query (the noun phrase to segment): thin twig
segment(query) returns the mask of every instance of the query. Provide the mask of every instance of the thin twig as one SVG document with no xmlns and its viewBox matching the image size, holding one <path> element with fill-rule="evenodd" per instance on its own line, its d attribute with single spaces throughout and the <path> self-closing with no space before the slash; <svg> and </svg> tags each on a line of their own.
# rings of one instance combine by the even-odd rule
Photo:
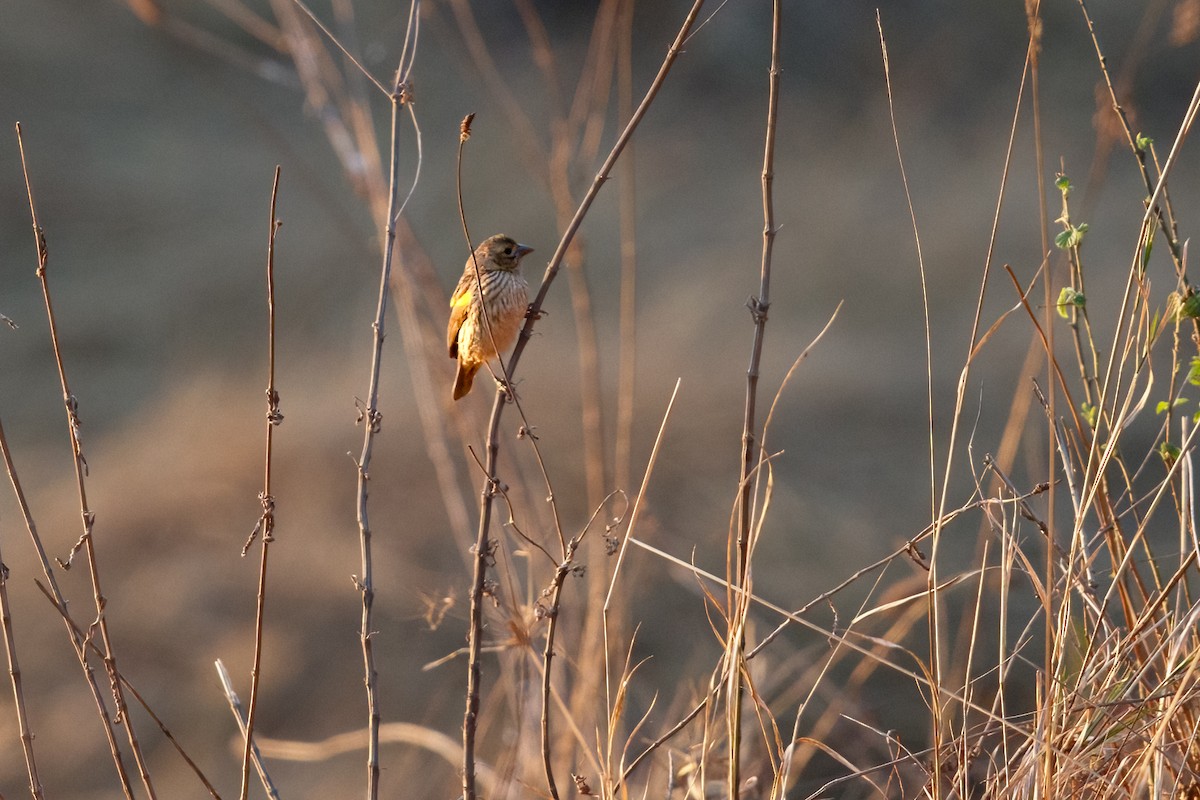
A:
<svg viewBox="0 0 1200 800">
<path fill-rule="evenodd" d="M 930 509 L 933 514 L 936 509 L 936 463 L 933 397 L 931 328 L 928 289 L 919 228 L 909 186 L 900 143 L 892 89 L 889 58 L 879 10 L 877 8 L 877 28 L 879 32 L 889 113 L 899 168 L 913 231 L 922 297 L 923 318 L 925 331 L 927 414 L 930 468 Z"/>
<path fill-rule="evenodd" d="M 1154 201 L 1158 193 L 1154 188 L 1155 182 L 1150 173 L 1146 160 L 1147 153 L 1139 147 L 1125 111 L 1121 104 L 1107 66 L 1107 60 L 1103 53 L 1089 12 L 1085 0 L 1077 0 L 1088 29 L 1114 112 L 1120 122 L 1127 144 L 1137 160 L 1146 190 L 1154 195 L 1147 207 L 1147 216 L 1153 216 L 1166 236 L 1177 276 L 1185 288 L 1188 286 L 1182 249 L 1175 230 L 1174 219 L 1170 219 Z"/>
<path fill-rule="evenodd" d="M 967 354 L 958 378 L 940 487 L 938 493 L 927 581 L 930 683 L 937 690 L 930 694 L 933 756 L 932 773 L 940 776 L 945 719 L 942 699 L 944 659 L 942 629 L 943 625 L 940 612 L 940 582 L 938 576 L 942 524 L 949 499 L 949 495 L 968 382 L 979 342 L 985 298 L 997 242 L 1001 213 L 1006 195 L 1021 107 L 1024 95 L 1034 41 L 1031 36 L 1026 51 L 1006 147 L 1004 163 L 981 276 L 973 312 Z"/>
<path fill-rule="evenodd" d="M 496 379 L 501 388 L 499 396 L 508 398 L 513 402 L 522 420 L 522 429 L 531 445 L 546 488 L 553 521 L 560 545 L 559 565 L 571 561 L 579 542 L 569 544 L 563 532 L 554 489 L 536 436 L 532 435 L 533 428 L 509 379 L 509 371 L 496 344 L 487 304 L 481 301 L 484 295 L 481 272 L 466 216 L 462 190 L 462 167 L 465 144 L 470 138 L 474 114 L 468 114 L 461 122 L 456 168 L 456 188 L 459 216 L 474 276 L 476 296 L 480 298 L 480 310 L 485 335 L 490 339 L 502 377 Z M 494 561 L 494 544 L 485 537 L 490 525 L 490 507 L 487 518 L 478 530 L 474 552 L 468 642 L 468 675 L 463 730 L 463 765 L 464 797 L 474 783 L 474 756 L 480 694 L 480 655 L 482 651 L 483 604 L 482 599 L 487 590 L 487 569 Z M 483 496 L 485 505 L 496 492 L 508 497 L 495 478 L 495 456 L 498 446 L 495 437 L 490 437 L 485 445 L 488 462 L 480 465 L 484 472 Z M 549 756 L 543 758 L 549 793 L 557 800 L 558 796 Z M 543 702 L 542 717 L 543 744 L 548 744 L 548 703 Z M 543 680 L 547 683 L 542 698 L 548 697 L 549 665 L 547 660 L 543 672 Z"/>
<path fill-rule="evenodd" d="M 382 416 L 378 409 L 378 402 L 384 330 L 395 239 L 395 211 L 398 198 L 399 118 L 404 90 L 398 83 L 392 94 L 391 151 L 389 175 L 389 208 L 386 218 L 384 251 L 376 313 L 372 324 L 373 340 L 371 369 L 367 399 L 359 413 L 364 429 L 362 450 L 357 463 L 357 518 L 360 535 L 361 573 L 355 580 L 362 602 L 360 637 L 364 665 L 368 712 L 367 800 L 377 800 L 379 773 L 378 733 L 380 718 L 377 699 L 378 679 L 374 663 L 372 617 L 374 593 L 367 482 L 375 435 L 381 430 Z"/>
<path fill-rule="evenodd" d="M 24 150 L 21 125 L 17 122 L 16 131 L 38 255 L 37 275 L 42 287 L 53 347 L 63 393 L 74 460 L 77 487 L 79 492 L 84 533 L 71 552 L 71 556 L 86 544 L 97 615 L 96 623 L 99 627 L 104 644 L 104 661 L 117 713 L 115 720 L 111 720 L 81 641 L 71 632 L 72 642 L 90 685 L 104 726 L 111 754 L 126 798 L 133 800 L 133 792 L 112 727 L 115 722 L 124 722 L 140 769 L 149 794 L 153 796 L 132 725 L 128 719 L 119 682 L 115 680 L 116 664 L 112 652 L 104 609 L 105 601 L 101 593 L 91 537 L 94 516 L 87 506 L 84 480 L 86 465 L 81 449 L 76 398 L 69 391 L 61 354 L 46 275 L 48 252 L 46 238 L 38 217 Z M 62 598 L 56 583 L 50 576 L 51 570 L 38 541 L 39 554 L 43 555 L 43 567 L 55 590 L 56 598 Z M 10 465 L 10 476 L 25 508 L 20 490 Z M 26 514 L 27 524 L 32 535 L 36 536 L 30 517 Z M 65 568 L 69 567 L 69 563 L 58 562 Z"/>
<path fill-rule="evenodd" d="M 44 797 L 42 785 L 38 773 L 33 747 L 34 735 L 30 725 L 25 703 L 21 673 L 18 662 L 8 593 L 7 589 L 9 570 L 0 554 L 0 628 L 3 632 L 9 673 L 12 686 L 19 732 L 30 790 L 33 797 L 39 800 Z M 8 448 L 2 425 L 0 423 L 0 448 L 4 452 L 6 463 L 8 460 Z"/>
<path fill-rule="evenodd" d="M 1042 253 L 1050 253 L 1042 126 L 1040 83 L 1040 55 L 1043 24 L 1041 13 L 1041 0 L 1026 1 L 1027 25 L 1030 37 L 1030 77 L 1041 246 Z M 1056 543 L 1054 538 L 1056 465 L 1053 428 L 1056 415 L 1057 393 L 1052 392 L 1049 401 L 1051 406 L 1047 423 L 1050 432 L 1046 442 L 1047 474 L 1046 522 L 1042 530 L 1048 540 L 1044 555 L 1043 583 L 1049 587 L 1056 583 Z M 1048 687 L 1055 671 L 1058 643 L 1055 634 L 1053 592 L 1045 595 L 1043 638 L 1044 659 L 1043 670 Z M 1056 368 L 1052 355 L 1054 351 L 1053 300 L 1053 277 L 1047 263 L 1043 284 L 1043 297 L 1045 326 L 1048 336 L 1046 343 L 1047 374 L 1051 376 Z M 1052 758 L 1048 752 L 1044 763 L 1044 785 L 1050 786 Z M 1054 715 L 1048 715 L 1049 719 L 1046 731 L 1047 738 L 1057 738 Z M 1003 470 L 992 464 L 994 472 L 1003 477 Z M 999 692 L 997 702 L 1005 703 L 1004 692 Z M 999 653 L 1005 652 L 1002 632 Z M 1070 607 L 1066 602 L 1060 605 L 1060 612 Z M 1027 408 L 1029 393 L 1024 392 L 1024 403 Z M 1063 577 L 1070 578 L 1069 569 Z"/>
<path fill-rule="evenodd" d="M 127 677 L 118 671 L 116 676 L 159 729 L 162 734 L 172 745 L 180 756 L 196 775 L 214 800 L 221 800 L 220 796 L 207 777 L 185 750 L 166 725 Z M 85 644 L 90 651 L 102 657 L 104 653 L 95 642 L 94 637 L 89 637 L 70 615 L 60 597 L 56 597 L 54 590 L 44 585 L 35 578 L 34 583 L 52 605 L 76 640 Z"/>
<path fill-rule="evenodd" d="M 367 800 L 377 800 L 379 792 L 379 729 L 381 717 L 378 705 L 378 676 L 375 666 L 372 617 L 374 594 L 371 537 L 368 508 L 368 480 L 375 435 L 381 431 L 382 417 L 378 407 L 383 342 L 399 211 L 399 165 L 400 149 L 399 120 L 401 111 L 411 98 L 409 69 L 415 54 L 410 54 L 407 43 L 416 34 L 412 23 L 416 16 L 410 13 L 410 26 L 406 34 L 405 56 L 409 63 L 400 63 L 389 96 L 391 102 L 390 157 L 388 177 L 388 207 L 384 220 L 384 243 L 376 312 L 372 325 L 373 336 L 370 377 L 366 401 L 360 409 L 360 420 L 363 424 L 363 446 L 357 462 L 357 495 L 356 514 L 360 536 L 361 574 L 354 579 L 361 596 L 362 611 L 360 632 L 368 715 Z"/>
<path fill-rule="evenodd" d="M 671 412 L 681 384 L 681 379 L 677 379 L 671 396 L 669 400 L 644 471 L 641 485 L 633 503 L 628 525 L 622 539 L 602 610 L 604 642 L 604 670 L 607 714 L 606 719 L 608 725 L 607 738 L 611 742 L 615 737 L 614 727 L 617 720 L 617 701 L 614 697 L 612 682 L 612 670 L 610 666 L 610 644 L 609 615 L 616 584 L 627 549 L 639 518 L 639 513 L 655 466 Z M 618 784 L 630 774 L 628 769 L 620 777 Z M 621 694 L 618 688 L 617 697 Z"/>
<path fill-rule="evenodd" d="M 649 89 L 607 157 L 563 235 L 546 269 L 541 286 L 531 305 L 527 318 L 508 364 L 506 377 L 509 387 L 524 348 L 530 338 L 541 308 L 566 253 L 597 195 L 609 176 L 616 162 L 656 96 L 681 50 L 682 42 L 696 20 L 704 0 L 695 0 Z M 494 493 L 489 489 L 495 480 L 498 432 L 507 392 L 502 389 L 497 391 L 489 421 L 485 464 L 487 471 L 475 551 L 475 576 L 471 597 L 472 617 L 470 638 L 472 647 L 478 647 L 481 634 L 483 583 L 480 577 L 486 570 L 488 561 L 491 557 L 489 535 Z M 470 765 L 474 758 L 474 743 L 479 701 L 478 653 L 469 670 L 467 708 L 464 723 L 464 800 L 476 800 L 473 771 Z"/>
<path fill-rule="evenodd" d="M 326 36 L 357 69 L 364 76 L 385 95 L 391 95 L 387 88 L 364 67 L 341 43 L 324 24 L 308 7 L 302 0 L 292 0 Z"/>
<path fill-rule="evenodd" d="M 244 557 L 255 535 L 260 533 L 262 546 L 256 602 L 255 641 L 251 678 L 251 690 L 244 734 L 240 800 L 248 799 L 254 728 L 257 715 L 261 670 L 263 632 L 265 609 L 268 555 L 275 527 L 275 501 L 272 490 L 273 436 L 275 428 L 284 420 L 280 408 L 280 398 L 275 386 L 275 334 L 276 320 L 274 278 L 275 239 L 280 225 L 276 217 L 277 199 L 281 169 L 278 165 L 275 170 L 270 203 L 270 220 L 266 271 L 268 318 L 268 379 L 263 491 L 259 497 L 262 509 L 259 521 L 242 551 Z"/>
<path fill-rule="evenodd" d="M 361 596 L 362 608 L 360 637 L 363 659 L 368 712 L 367 800 L 377 800 L 379 776 L 379 738 L 378 677 L 374 661 L 372 616 L 374 593 L 371 542 L 368 508 L 368 492 L 369 470 L 375 435 L 381 431 L 382 419 L 378 406 L 383 340 L 399 212 L 399 116 L 402 109 L 412 98 L 409 72 L 415 54 L 410 51 L 415 35 L 415 8 L 410 15 L 404 50 L 389 97 L 391 104 L 390 160 L 388 174 L 387 209 L 383 219 L 384 239 L 376 313 L 372 324 L 373 340 L 369 386 L 365 403 L 360 407 L 359 420 L 364 426 L 362 450 L 357 461 L 357 495 L 356 514 L 360 536 L 361 574 L 354 579 Z"/>
<path fill-rule="evenodd" d="M 929 525 L 908 540 L 903 546 L 872 563 L 859 569 L 830 589 L 818 595 L 794 611 L 786 614 L 783 621 L 746 654 L 746 661 L 752 660 L 777 638 L 783 631 L 799 620 L 801 616 L 819 605 L 823 605 L 867 575 L 882 570 L 896 561 L 913 558 L 919 544 L 932 536 L 935 528 L 946 525 L 969 511 L 981 508 L 995 501 L 981 498 L 951 511 L 943 518 Z M 696 704 L 689 712 L 639 754 L 622 772 L 622 781 L 627 780 L 634 770 L 652 753 L 681 731 L 702 712 L 716 695 L 719 687 L 714 686 L 710 693 Z M 1011 502 L 1022 503 L 1031 496 L 1041 493 L 1047 487 L 1039 486 L 1033 492 L 1015 496 Z M 627 540 L 642 548 L 660 555 L 665 554 L 632 537 Z M 755 602 L 763 602 L 753 595 L 749 598 Z M 696 570 L 697 574 L 707 578 L 706 573 Z M 721 582 L 716 577 L 712 576 L 713 582 Z"/>
<path fill-rule="evenodd" d="M 618 381 L 616 447 L 614 458 L 616 486 L 630 489 L 632 465 L 631 460 L 633 419 L 636 394 L 636 298 L 637 259 L 636 236 L 636 174 L 633 143 L 629 143 L 627 158 L 620 162 L 618 203 L 621 259 L 619 343 L 619 377 Z M 632 117 L 632 45 L 634 0 L 623 0 L 621 10 L 618 67 L 618 119 L 622 125 Z"/>
<path fill-rule="evenodd" d="M 743 665 L 745 642 L 745 625 L 749 607 L 744 594 L 750 591 L 749 574 L 752 504 L 759 480 L 751 481 L 757 458 L 756 413 L 758 380 L 769 307 L 773 246 L 776 233 L 773 194 L 774 161 L 780 76 L 779 58 L 781 34 L 782 0 L 774 0 L 772 6 L 771 59 L 769 71 L 769 91 L 763 164 L 761 176 L 764 221 L 759 294 L 747 301 L 755 326 L 747 374 L 737 515 L 735 534 L 736 567 L 729 581 L 729 603 L 730 627 L 725 653 L 729 664 L 727 693 L 728 757 L 728 789 L 730 800 L 736 800 L 739 794 L 743 681 Z"/>
<path fill-rule="evenodd" d="M 549 793 L 554 800 L 558 800 L 559 796 L 553 769 L 550 733 L 551 667 L 555 653 L 554 648 L 560 615 L 562 591 L 566 577 L 573 573 L 581 575 L 583 568 L 575 565 L 575 555 L 580 544 L 596 520 L 605 510 L 608 503 L 618 492 L 613 491 L 595 508 L 592 515 L 579 533 L 567 543 L 561 562 L 557 565 L 551 586 L 543 595 L 550 594 L 550 605 L 543 610 L 539 603 L 539 610 L 548 620 L 543 652 L 542 679 L 542 706 L 540 720 L 541 748 L 544 772 Z"/>
<path fill-rule="evenodd" d="M 261 753 L 258 746 L 248 734 L 247 720 L 243 717 L 240 700 L 233 686 L 232 680 L 222 661 L 217 658 L 215 665 L 228 703 L 246 742 L 250 743 L 250 756 L 268 797 L 278 800 L 279 794 L 262 761 Z"/>
</svg>

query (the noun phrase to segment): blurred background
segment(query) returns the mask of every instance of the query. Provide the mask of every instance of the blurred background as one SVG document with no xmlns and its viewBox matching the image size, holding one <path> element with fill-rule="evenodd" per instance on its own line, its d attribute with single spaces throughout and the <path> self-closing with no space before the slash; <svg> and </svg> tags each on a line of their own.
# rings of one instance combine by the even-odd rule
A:
<svg viewBox="0 0 1200 800">
<path fill-rule="evenodd" d="M 81 533 L 71 457 L 42 301 L 13 122 L 20 121 L 49 258 L 48 272 L 71 389 L 79 400 L 99 563 L 118 663 L 223 792 L 236 793 L 235 728 L 211 664 L 221 657 L 248 696 L 257 559 L 238 555 L 260 512 L 266 348 L 265 260 L 272 172 L 282 166 L 276 259 L 278 387 L 286 420 L 276 433 L 277 542 L 272 552 L 259 733 L 309 741 L 360 728 L 366 719 L 358 641 L 358 533 L 355 520 L 356 399 L 366 395 L 381 239 L 365 192 L 330 145 L 328 120 L 285 56 L 222 11 L 242 5 L 164 0 L 162 6 L 11 0 L 0 9 L 0 190 L 0 311 L 20 327 L 0 330 L 0 416 L 40 532 L 51 554 L 63 556 Z M 774 186 L 777 235 L 760 387 L 762 420 L 788 369 L 842 303 L 832 328 L 781 392 L 768 436 L 775 481 L 755 575 L 759 594 L 794 608 L 915 535 L 931 518 L 925 330 L 917 252 L 896 156 L 872 3 L 787 3 Z M 761 176 L 770 47 L 770 4 L 737 2 L 707 8 L 629 150 L 636 185 L 636 385 L 627 459 L 619 451 L 621 241 L 617 181 L 605 187 L 581 230 L 580 264 L 595 328 L 597 384 L 582 383 L 576 293 L 563 269 L 520 366 L 520 396 L 544 452 L 566 529 L 577 531 L 592 513 L 581 396 L 596 398 L 604 462 L 600 485 L 634 495 L 676 379 L 681 386 L 646 498 L 640 538 L 720 574 L 737 480 L 743 400 L 762 242 Z M 501 91 L 474 57 L 460 2 L 424 0 L 412 84 L 423 149 L 419 181 L 406 209 L 402 259 L 429 269 L 419 296 L 448 295 L 467 255 L 455 195 L 459 120 L 477 114 L 462 166 L 464 207 L 475 241 L 501 230 L 536 248 L 524 270 L 535 287 L 563 229 L 544 161 L 585 64 L 600 3 L 474 3 L 474 25 L 508 91 Z M 1023 2 L 882 2 L 900 140 L 928 279 L 935 444 L 941 477 L 957 378 L 965 360 L 1029 44 Z M 453 370 L 431 310 L 426 339 L 406 339 L 390 311 L 380 398 L 383 425 L 371 469 L 382 715 L 459 736 L 464 662 L 421 669 L 464 643 L 470 528 L 442 501 L 449 478 L 474 517 L 480 475 L 462 441 L 481 454 L 489 391 L 448 407 Z M 1076 2 L 1044 3 L 1039 91 L 1048 219 L 1058 216 L 1057 170 L 1073 179 L 1072 220 L 1088 222 L 1089 305 L 1115 310 L 1141 221 L 1144 191 L 1133 155 L 1114 133 L 1092 42 Z M 47 797 L 119 797 L 103 737 L 60 622 L 32 581 L 41 574 L 11 492 L 0 493 L 0 532 L 18 648 Z M 1200 1 L 1095 3 L 1091 13 L 1127 112 L 1165 158 L 1195 85 Z M 638 703 L 703 687 L 718 647 L 693 576 L 632 550 L 629 619 L 639 624 Z M 982 318 L 985 327 L 1017 302 L 1004 263 L 1029 287 L 1044 259 L 1029 89 L 1021 104 Z M 990 340 L 973 369 L 952 506 L 971 496 L 970 466 L 995 450 L 1014 397 L 1029 390 L 1029 321 L 1018 313 Z M 391 81 L 403 43 L 409 8 L 394 2 L 313 3 L 381 82 Z M 631 84 L 635 103 L 650 83 L 689 5 L 662 1 L 634 8 Z M 363 756 L 353 752 L 315 765 L 278 761 L 272 772 L 285 797 L 332 797 L 358 792 Z M 395 744 L 384 749 L 384 796 L 455 796 L 457 769 Z M 619 131 L 616 71 L 560 191 L 577 204 Z M 162 797 L 205 797 L 157 732 L 140 725 Z M 19 797 L 26 786 L 9 690 L 0 698 L 0 795 Z M 1197 159 L 1185 147 L 1170 186 L 1184 239 L 1196 223 Z M 520 12 L 537 10 L 564 90 L 550 89 Z M 59 575 L 78 621 L 93 617 L 86 569 Z M 1019 486 L 1039 481 L 1046 449 L 1034 435 L 1012 467 Z M 443 473 L 428 446 L 430 409 L 456 437 Z M 410 185 L 417 165 L 414 131 L 401 130 L 401 184 Z M 884 686 L 863 693 L 860 712 L 888 727 Z M 388 99 L 369 89 L 374 129 L 386 143 Z M 534 498 L 542 491 L 525 454 L 512 468 Z M 287 4 L 250 1 L 245 6 L 269 21 Z M 594 565 L 570 593 L 608 576 L 609 566 Z M 529 505 L 528 528 L 546 536 L 544 510 Z M 507 414 L 503 446 L 516 451 L 517 415 Z M 673 721 L 664 700 L 649 722 L 656 732 Z M 426 375 L 439 405 L 417 407 Z M 1165 261 L 1155 267 L 1164 288 L 1174 279 Z"/>
</svg>

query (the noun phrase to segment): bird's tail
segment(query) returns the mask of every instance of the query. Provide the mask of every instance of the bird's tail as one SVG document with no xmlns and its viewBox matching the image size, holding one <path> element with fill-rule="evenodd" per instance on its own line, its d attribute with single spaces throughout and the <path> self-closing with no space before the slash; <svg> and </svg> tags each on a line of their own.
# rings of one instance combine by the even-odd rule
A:
<svg viewBox="0 0 1200 800">
<path fill-rule="evenodd" d="M 474 375 L 479 370 L 479 365 L 468 365 L 459 359 L 453 391 L 453 399 L 457 401 L 469 393 L 472 387 Z"/>
</svg>

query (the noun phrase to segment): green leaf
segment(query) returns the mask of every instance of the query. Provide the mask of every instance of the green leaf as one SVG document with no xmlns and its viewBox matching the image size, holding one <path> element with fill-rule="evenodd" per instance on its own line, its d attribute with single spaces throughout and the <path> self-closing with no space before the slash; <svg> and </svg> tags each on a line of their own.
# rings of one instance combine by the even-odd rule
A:
<svg viewBox="0 0 1200 800">
<path fill-rule="evenodd" d="M 1150 228 L 1146 242 L 1141 255 L 1141 271 L 1144 275 L 1147 269 L 1153 246 L 1156 228 Z"/>
<path fill-rule="evenodd" d="M 1158 446 L 1158 451 L 1167 467 L 1170 468 L 1178 460 L 1181 450 L 1176 446 L 1164 441 Z"/>
<path fill-rule="evenodd" d="M 1136 149 L 1140 152 L 1144 152 L 1150 148 L 1154 140 L 1149 137 L 1144 135 L 1140 133 L 1135 138 Z"/>
<path fill-rule="evenodd" d="M 1095 429 L 1097 420 L 1098 412 L 1097 406 L 1085 402 L 1081 404 L 1081 411 L 1086 421 L 1090 428 Z"/>
<path fill-rule="evenodd" d="M 1060 249 L 1067 249 L 1080 246 L 1084 237 L 1089 227 L 1086 222 L 1077 226 L 1068 225 L 1065 230 L 1056 235 L 1055 240 L 1056 246 Z"/>
<path fill-rule="evenodd" d="M 1156 414 L 1161 414 L 1170 409 L 1172 409 L 1185 404 L 1189 401 L 1187 398 L 1180 397 L 1175 399 L 1174 401 L 1160 401 L 1156 407 Z"/>
<path fill-rule="evenodd" d="M 1182 301 L 1178 314 L 1178 318 L 1196 318 L 1200 317 L 1200 295 L 1193 294 Z"/>
<path fill-rule="evenodd" d="M 1069 180 L 1066 175 L 1060 175 L 1057 178 L 1055 182 L 1056 187 L 1063 193 L 1064 197 L 1068 196 L 1072 187 Z"/>
<path fill-rule="evenodd" d="M 1074 287 L 1063 287 L 1058 298 L 1057 305 L 1058 314 L 1064 319 L 1069 318 L 1071 308 L 1081 309 L 1086 307 L 1086 299 L 1083 294 L 1073 288 Z"/>
<path fill-rule="evenodd" d="M 1200 357 L 1192 357 L 1190 360 L 1189 370 L 1187 379 L 1190 384 L 1200 386 Z"/>
</svg>

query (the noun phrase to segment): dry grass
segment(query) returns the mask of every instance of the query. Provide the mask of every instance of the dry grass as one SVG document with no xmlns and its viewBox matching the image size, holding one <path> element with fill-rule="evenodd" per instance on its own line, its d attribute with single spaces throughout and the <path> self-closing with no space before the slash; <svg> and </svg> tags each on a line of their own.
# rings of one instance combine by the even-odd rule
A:
<svg viewBox="0 0 1200 800">
<path fill-rule="evenodd" d="M 713 369 L 748 373 L 740 450 L 710 456 L 739 462 L 725 542 L 698 541 L 693 552 L 673 553 L 650 542 L 661 521 L 646 509 L 660 459 L 669 458 L 675 395 L 662 407 L 646 464 L 633 464 L 635 395 L 636 176 L 626 151 L 690 38 L 728 13 L 695 3 L 663 44 L 655 77 L 635 78 L 632 0 L 599 2 L 582 58 L 569 58 L 533 1 L 514 0 L 546 101 L 536 111 L 523 105 L 471 3 L 449 0 L 430 9 L 461 36 L 463 57 L 521 135 L 527 172 L 542 186 L 560 232 L 515 354 L 495 373 L 516 389 L 498 388 L 486 425 L 443 390 L 445 293 L 404 217 L 405 203 L 421 192 L 421 140 L 419 78 L 421 3 L 414 3 L 394 77 L 381 80 L 357 58 L 350 0 L 336 0 L 329 20 L 295 0 L 273 0 L 269 14 L 233 0 L 209 3 L 257 44 L 226 40 L 148 0 L 128 1 L 140 20 L 171 37 L 240 65 L 287 65 L 378 230 L 382 265 L 371 333 L 370 379 L 357 410 L 364 444 L 354 463 L 360 570 L 356 575 L 366 713 L 361 728 L 306 742 L 263 735 L 255 725 L 260 689 L 278 678 L 260 665 L 264 620 L 280 613 L 267 579 L 267 543 L 286 550 L 289 531 L 276 529 L 271 447 L 289 392 L 275 390 L 273 293 L 261 566 L 248 707 L 228 723 L 242 733 L 229 764 L 189 767 L 207 795 L 220 796 L 203 773 L 237 775 L 248 797 L 252 763 L 271 796 L 306 796 L 304 786 L 268 778 L 275 765 L 297 763 L 316 774 L 327 759 L 360 757 L 368 799 L 432 790 L 423 762 L 388 773 L 390 747 L 454 763 L 464 799 L 584 796 L 611 798 L 1123 798 L 1200 796 L 1200 649 L 1194 463 L 1200 360 L 1200 305 L 1187 274 L 1187 247 L 1167 187 L 1200 103 L 1200 86 L 1167 149 L 1131 127 L 1084 3 L 1079 3 L 1103 85 L 1101 148 L 1123 142 L 1145 183 L 1145 214 L 1123 253 L 1093 254 L 1068 175 L 1053 176 L 1061 207 L 1040 212 L 1043 262 L 1026 272 L 992 260 L 1019 132 L 1034 130 L 1038 179 L 1042 181 L 1041 8 L 1026 2 L 1029 38 L 995 213 L 953 400 L 938 396 L 926 293 L 927 493 L 929 525 L 832 584 L 779 599 L 757 593 L 754 576 L 778 494 L 771 426 L 782 424 L 780 399 L 809 356 L 839 334 L 833 318 L 769 393 L 759 388 L 760 359 L 771 341 L 771 278 L 776 237 L 774 164 L 781 58 L 789 52 L 776 1 L 773 24 L 760 38 L 772 66 L 764 77 L 763 250 L 748 327 L 749 365 L 713 364 Z M 437 498 L 465 569 L 447 579 L 471 597 L 469 619 L 445 616 L 452 603 L 429 599 L 429 627 L 463 624 L 468 644 L 426 667 L 466 703 L 461 742 L 380 698 L 376 583 L 369 511 L 385 476 L 370 467 L 385 428 L 379 406 L 387 329 L 396 319 Z M 126 709 L 126 692 L 150 709 L 156 698 L 125 680 L 107 624 L 76 415 L 62 356 L 57 353 L 76 472 L 95 610 L 69 609 L 42 547 L 1 428 L 0 447 L 45 572 L 47 593 L 88 682 L 124 796 L 159 796 L 141 746 L 169 726 Z M 516 368 L 526 350 L 534 358 L 539 313 L 561 266 L 566 266 L 580 373 L 578 480 L 556 474 L 549 457 L 567 445 L 543 441 Z M 614 179 L 621 222 L 620 346 L 613 387 L 607 387 L 581 228 L 593 202 Z M 996 338 L 1015 330 L 1031 342 L 1003 435 L 984 442 L 973 427 L 969 388 Z M 4 574 L 0 592 L 18 730 L 32 796 L 38 797 L 56 737 L 27 712 Z M 676 682 L 655 692 L 644 685 L 643 625 L 669 629 Z M 45 232 L 36 203 L 38 147 L 30 138 L 28 184 L 46 307 L 54 332 Z M 1128 263 L 1122 286 L 1093 281 L 1087 263 L 1098 256 Z M 921 242 L 935 236 L 908 198 L 922 291 L 928 290 Z M 664 596 L 689 591 L 699 624 L 672 619 Z M 893 109 L 892 132 L 906 190 L 904 116 Z M 880 40 L 889 100 L 904 109 L 904 88 L 892 86 L 882 18 Z M 470 158 L 460 162 L 464 217 L 471 214 Z M 380 142 L 374 120 L 385 106 L 392 114 L 390 139 Z M 500 419 L 510 406 L 519 417 L 516 437 L 501 436 Z M 1181 37 L 1192 3 L 1179 2 L 1173 36 Z M 1006 293 L 1006 310 L 992 313 L 988 294 Z M 274 266 L 275 199 L 272 195 L 270 266 Z M 406 157 L 413 164 L 411 185 L 399 177 Z M 724 559 L 723 575 L 701 568 Z"/>
</svg>

